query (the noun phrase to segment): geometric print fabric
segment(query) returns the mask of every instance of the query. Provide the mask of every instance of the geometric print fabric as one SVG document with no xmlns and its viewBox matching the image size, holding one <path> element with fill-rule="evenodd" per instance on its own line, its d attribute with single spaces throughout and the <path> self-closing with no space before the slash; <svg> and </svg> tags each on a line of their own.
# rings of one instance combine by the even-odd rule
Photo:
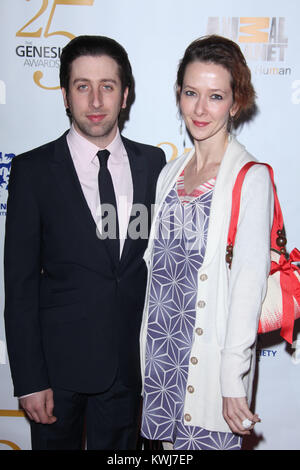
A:
<svg viewBox="0 0 300 470">
<path fill-rule="evenodd" d="M 154 244 L 153 262 L 151 276 L 148 315 L 148 326 L 146 346 L 146 363 L 142 424 L 141 433 L 147 439 L 173 442 L 173 448 L 184 450 L 218 449 L 239 450 L 241 445 L 241 438 L 231 433 L 211 432 L 199 427 L 184 425 L 183 413 L 188 374 L 189 360 L 194 331 L 198 278 L 197 273 L 203 262 L 205 251 L 209 218 L 213 189 L 208 190 L 184 205 L 175 184 L 167 196 L 160 212 Z"/>
</svg>

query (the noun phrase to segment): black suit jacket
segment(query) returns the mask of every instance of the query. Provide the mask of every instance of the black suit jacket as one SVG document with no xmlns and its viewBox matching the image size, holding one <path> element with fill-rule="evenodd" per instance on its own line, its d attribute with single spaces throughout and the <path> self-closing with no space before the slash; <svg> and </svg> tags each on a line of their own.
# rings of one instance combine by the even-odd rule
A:
<svg viewBox="0 0 300 470">
<path fill-rule="evenodd" d="M 110 387 L 118 370 L 126 384 L 138 386 L 140 378 L 139 347 L 139 334 L 146 283 L 146 267 L 142 258 L 148 239 L 126 239 L 120 262 L 115 265 L 105 240 L 100 240 L 96 234 L 96 225 L 88 207 L 73 164 L 66 139 L 66 133 L 57 140 L 14 158 L 11 170 L 7 211 L 4 261 L 5 281 L 5 319 L 7 344 L 15 395 L 19 396 L 51 387 L 56 387 L 88 393 L 98 393 Z M 133 182 L 133 204 L 144 204 L 148 210 L 148 229 L 150 228 L 151 206 L 154 202 L 157 177 L 165 163 L 165 156 L 161 149 L 123 139 L 130 163 Z"/>
</svg>

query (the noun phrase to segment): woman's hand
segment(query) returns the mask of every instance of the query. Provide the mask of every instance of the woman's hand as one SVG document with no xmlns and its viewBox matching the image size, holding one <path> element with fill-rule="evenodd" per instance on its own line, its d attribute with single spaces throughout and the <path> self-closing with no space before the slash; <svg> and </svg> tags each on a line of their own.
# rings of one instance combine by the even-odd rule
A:
<svg viewBox="0 0 300 470">
<path fill-rule="evenodd" d="M 249 435 L 251 430 L 253 430 L 255 424 L 261 421 L 258 415 L 252 413 L 249 409 L 246 397 L 239 397 L 235 398 L 231 397 L 223 397 L 223 416 L 233 433 L 244 435 Z M 252 423 L 250 427 L 246 429 L 245 428 L 242 423 L 247 419 Z"/>
</svg>

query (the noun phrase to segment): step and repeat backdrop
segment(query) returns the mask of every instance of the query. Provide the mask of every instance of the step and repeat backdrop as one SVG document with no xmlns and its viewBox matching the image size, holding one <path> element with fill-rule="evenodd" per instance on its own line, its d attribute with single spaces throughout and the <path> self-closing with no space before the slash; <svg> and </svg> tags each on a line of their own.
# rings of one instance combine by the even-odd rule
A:
<svg viewBox="0 0 300 470">
<path fill-rule="evenodd" d="M 54 139 L 63 133 L 69 125 L 65 112 L 58 80 L 61 50 L 70 39 L 81 34 L 105 35 L 114 38 L 122 44 L 128 52 L 135 78 L 135 98 L 123 130 L 124 135 L 135 140 L 159 146 L 164 149 L 168 160 L 173 159 L 192 146 L 186 135 L 180 133 L 180 122 L 175 100 L 174 86 L 178 63 L 189 43 L 200 36 L 216 33 L 229 37 L 240 45 L 251 69 L 257 96 L 258 114 L 238 132 L 238 138 L 258 160 L 270 163 L 274 168 L 277 188 L 284 215 L 289 250 L 299 246 L 299 201 L 300 151 L 299 146 L 300 124 L 300 3 L 295 0 L 247 0 L 211 0 L 207 2 L 200 0 L 89 0 L 0 0 L 0 122 L 0 396 L 0 450 L 30 449 L 29 424 L 14 397 L 6 348 L 3 314 L 4 300 L 3 277 L 3 250 L 8 182 L 12 158 L 16 155 Z M 297 321 L 293 345 L 286 345 L 277 333 L 260 336 L 258 343 L 255 394 L 252 405 L 262 419 L 251 438 L 245 439 L 244 448 L 256 450 L 277 449 L 300 449 L 300 325 Z M 255 235 L 252 250 L 255 257 Z"/>
</svg>

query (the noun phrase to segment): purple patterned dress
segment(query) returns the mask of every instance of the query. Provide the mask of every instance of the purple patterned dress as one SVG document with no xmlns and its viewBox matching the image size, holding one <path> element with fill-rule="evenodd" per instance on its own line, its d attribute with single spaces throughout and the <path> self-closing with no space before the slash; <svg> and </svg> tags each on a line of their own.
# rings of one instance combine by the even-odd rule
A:
<svg viewBox="0 0 300 470">
<path fill-rule="evenodd" d="M 241 446 L 241 438 L 235 434 L 209 431 L 199 427 L 184 425 L 183 412 L 188 373 L 189 359 L 193 338 L 198 277 L 197 273 L 203 261 L 205 251 L 210 209 L 213 192 L 213 184 L 203 185 L 198 197 L 182 200 L 180 186 L 180 178 L 184 179 L 182 174 L 167 196 L 159 215 L 159 222 L 154 246 L 153 267 L 150 287 L 148 329 L 146 347 L 146 365 L 144 391 L 144 406 L 142 420 L 142 434 L 146 439 L 173 442 L 173 448 L 180 450 L 239 450 Z"/>
</svg>

